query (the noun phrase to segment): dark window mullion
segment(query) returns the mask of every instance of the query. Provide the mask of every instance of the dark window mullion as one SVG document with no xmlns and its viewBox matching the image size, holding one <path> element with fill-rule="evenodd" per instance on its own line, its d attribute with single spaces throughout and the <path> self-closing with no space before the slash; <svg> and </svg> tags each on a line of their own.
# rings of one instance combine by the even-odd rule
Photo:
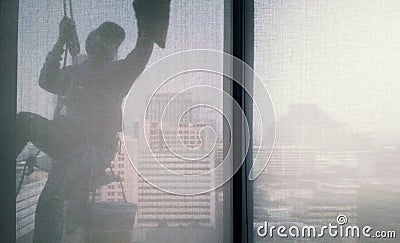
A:
<svg viewBox="0 0 400 243">
<path fill-rule="evenodd" d="M 0 66 L 0 79 L 1 85 L 0 89 L 2 92 L 0 96 L 1 112 L 1 146 L 0 144 L 1 152 L 1 187 L 2 198 L 1 207 L 0 242 L 15 242 L 15 225 L 16 221 L 15 216 L 16 203 L 15 198 L 15 159 L 16 133 L 15 126 L 16 104 L 17 64 L 17 55 L 18 11 L 18 1 L 10 0 L 1 0 L 0 7 L 0 36 L 1 57 Z"/>
<path fill-rule="evenodd" d="M 253 110 L 251 96 L 239 84 L 232 82 L 228 90 L 231 92 L 233 98 L 241 107 L 244 111 L 250 130 L 250 138 L 248 151 L 245 162 L 235 174 L 232 179 L 230 188 L 231 210 L 231 224 L 232 242 L 253 242 L 253 190 L 252 183 L 248 178 L 249 173 L 252 163 L 252 114 Z M 224 50 L 245 62 L 253 68 L 254 56 L 254 0 L 229 0 L 231 15 L 229 16 L 230 24 L 228 27 L 232 31 L 224 38 L 231 38 L 229 47 Z M 243 133 L 244 124 L 240 118 L 240 114 L 232 113 L 232 124 L 233 149 L 234 153 L 233 164 L 239 163 L 245 144 Z M 234 67 L 234 77 L 244 77 L 244 69 L 240 67 Z M 252 80 L 241 80 L 249 91 L 252 91 Z M 224 200 L 229 198 L 225 197 Z"/>
</svg>

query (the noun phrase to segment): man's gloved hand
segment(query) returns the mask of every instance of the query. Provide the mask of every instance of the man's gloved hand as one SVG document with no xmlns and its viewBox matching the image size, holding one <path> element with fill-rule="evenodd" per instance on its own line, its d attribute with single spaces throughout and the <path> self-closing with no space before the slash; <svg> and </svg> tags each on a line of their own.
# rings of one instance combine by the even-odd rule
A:
<svg viewBox="0 0 400 243">
<path fill-rule="evenodd" d="M 70 34 L 72 29 L 74 28 L 75 24 L 73 20 L 65 16 L 64 16 L 62 20 L 60 21 L 59 28 L 59 39 L 65 42 L 66 42 Z"/>
<path fill-rule="evenodd" d="M 71 55 L 77 55 L 80 51 L 79 41 L 78 39 L 75 21 L 65 16 L 64 16 L 59 25 L 59 40 L 66 44 L 69 51 Z"/>
<path fill-rule="evenodd" d="M 133 5 L 138 23 L 139 35 L 144 35 L 144 37 L 148 38 L 155 42 L 160 48 L 165 48 L 167 34 L 169 22 L 170 4 L 171 0 L 134 0 Z"/>
</svg>

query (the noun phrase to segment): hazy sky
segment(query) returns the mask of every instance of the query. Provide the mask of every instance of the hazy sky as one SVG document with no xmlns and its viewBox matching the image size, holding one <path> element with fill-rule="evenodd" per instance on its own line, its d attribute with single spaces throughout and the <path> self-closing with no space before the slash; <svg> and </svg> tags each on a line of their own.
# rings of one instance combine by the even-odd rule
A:
<svg viewBox="0 0 400 243">
<path fill-rule="evenodd" d="M 400 1 L 361 0 L 313 1 L 300 0 L 296 1 L 270 1 L 256 0 L 256 70 L 266 82 L 272 96 L 277 112 L 281 113 L 286 111 L 288 105 L 292 103 L 314 103 L 338 120 L 349 124 L 356 132 L 384 132 L 392 136 L 399 137 L 400 127 Z"/>
</svg>

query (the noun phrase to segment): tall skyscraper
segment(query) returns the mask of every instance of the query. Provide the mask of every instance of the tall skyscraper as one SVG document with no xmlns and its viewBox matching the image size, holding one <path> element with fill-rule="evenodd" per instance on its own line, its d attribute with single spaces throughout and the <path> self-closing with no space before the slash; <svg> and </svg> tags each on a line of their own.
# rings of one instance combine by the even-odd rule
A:
<svg viewBox="0 0 400 243">
<path fill-rule="evenodd" d="M 140 146 L 134 156 L 135 162 L 145 174 L 146 178 L 139 177 L 138 184 L 138 202 L 137 227 L 155 227 L 160 225 L 181 226 L 197 225 L 214 227 L 216 219 L 215 213 L 216 197 L 214 191 L 194 196 L 187 196 L 177 195 L 160 190 L 157 186 L 164 188 L 194 187 L 206 190 L 215 184 L 215 178 L 210 174 L 202 180 L 195 183 L 188 183 L 160 173 L 163 166 L 176 173 L 191 175 L 198 175 L 209 171 L 215 167 L 215 149 L 205 157 L 197 160 L 187 160 L 183 151 L 177 151 L 178 155 L 171 152 L 170 146 L 175 146 L 179 144 L 189 150 L 192 157 L 195 150 L 202 151 L 210 151 L 210 135 L 204 127 L 209 124 L 203 119 L 199 119 L 198 113 L 190 112 L 183 116 L 177 127 L 174 122 L 175 116 L 184 114 L 195 102 L 191 94 L 185 94 L 178 97 L 176 102 L 170 102 L 176 94 L 172 93 L 161 93 L 153 96 L 148 108 L 145 121 L 138 121 L 135 129 L 144 129 L 145 137 L 138 136 L 135 140 Z M 172 112 L 168 114 L 163 113 L 167 104 Z M 145 152 L 144 146 L 149 146 L 151 153 Z M 151 185 L 145 179 L 155 183 Z M 167 116 L 162 120 L 163 115 Z M 164 123 L 161 126 L 161 119 Z M 153 162 L 157 159 L 158 163 Z"/>
<path fill-rule="evenodd" d="M 138 226 L 143 227 L 154 227 L 164 223 L 173 226 L 185 226 L 196 224 L 203 226 L 215 226 L 215 191 L 193 196 L 187 196 L 175 195 L 161 190 L 149 184 L 140 176 L 138 187 Z M 146 122 L 147 126 L 146 131 L 149 135 L 148 140 L 149 145 L 152 149 L 152 153 L 139 152 L 138 163 L 140 170 L 145 172 L 147 179 L 152 182 L 156 182 L 156 186 L 173 188 L 186 187 L 193 187 L 206 190 L 216 182 L 212 175 L 198 183 L 187 184 L 181 180 L 176 180 L 176 177 L 160 174 L 161 165 L 166 167 L 174 172 L 189 175 L 195 175 L 204 173 L 211 170 L 214 166 L 215 161 L 214 152 L 204 158 L 194 161 L 180 158 L 169 151 L 167 147 L 164 139 L 169 139 L 162 136 L 159 126 Z M 173 128 L 165 127 L 164 133 L 173 132 L 178 132 L 181 137 L 181 142 L 189 148 L 194 148 L 201 147 L 201 142 L 199 138 L 199 133 L 204 125 L 187 123 L 178 127 L 178 131 Z M 207 136 L 203 137 L 203 144 L 207 144 Z M 156 158 L 160 164 L 153 162 Z"/>
</svg>

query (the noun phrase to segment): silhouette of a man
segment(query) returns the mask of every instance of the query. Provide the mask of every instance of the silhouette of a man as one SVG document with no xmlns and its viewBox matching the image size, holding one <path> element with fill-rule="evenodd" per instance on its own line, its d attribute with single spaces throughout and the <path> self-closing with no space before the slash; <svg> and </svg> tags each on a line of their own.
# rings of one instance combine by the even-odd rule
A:
<svg viewBox="0 0 400 243">
<path fill-rule="evenodd" d="M 121 105 L 133 82 L 144 69 L 151 55 L 154 43 L 164 48 L 168 23 L 169 7 L 169 0 L 153 0 L 149 2 L 162 2 L 161 9 L 155 10 L 153 6 L 141 0 L 135 0 L 134 6 L 138 23 L 138 35 L 135 48 L 129 53 L 125 59 L 115 60 L 118 49 L 125 37 L 125 32 L 118 24 L 106 21 L 88 35 L 85 45 L 88 58 L 84 63 L 60 68 L 60 64 L 69 33 L 76 31 L 74 22 L 65 16 L 60 23 L 58 40 L 48 55 L 41 71 L 39 79 L 39 86 L 54 94 L 65 97 L 64 108 L 50 120 L 29 112 L 22 112 L 17 115 L 17 153 L 19 153 L 29 140 L 42 151 L 46 153 L 56 161 L 48 175 L 48 180 L 41 194 L 37 205 L 34 235 L 34 242 L 60 242 L 63 230 L 63 218 L 64 202 L 67 200 L 72 204 L 66 231 L 71 231 L 82 225 L 85 217 L 81 213 L 88 200 L 89 192 L 96 184 L 94 179 L 102 176 L 114 157 L 117 148 L 118 134 L 121 130 L 122 118 Z M 154 15 L 158 10 L 159 14 Z"/>
</svg>

